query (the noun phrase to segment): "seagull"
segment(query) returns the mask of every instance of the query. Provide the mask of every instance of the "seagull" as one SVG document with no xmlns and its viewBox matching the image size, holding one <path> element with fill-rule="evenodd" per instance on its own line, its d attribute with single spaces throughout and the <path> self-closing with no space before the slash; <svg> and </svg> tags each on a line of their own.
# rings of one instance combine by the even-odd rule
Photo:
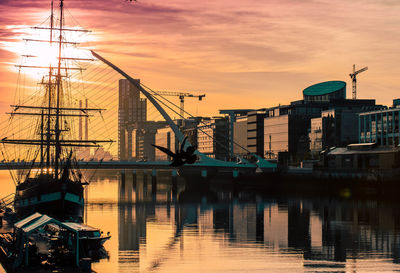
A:
<svg viewBox="0 0 400 273">
<path fill-rule="evenodd" d="M 186 151 L 182 150 L 184 149 L 187 138 L 186 136 L 182 143 L 179 150 L 178 149 L 175 153 L 168 149 L 167 148 L 152 144 L 154 147 L 165 153 L 172 158 L 172 163 L 169 165 L 175 167 L 179 167 L 185 164 L 192 164 L 196 162 L 197 160 L 197 155 L 193 153 L 196 151 L 197 147 L 195 146 L 191 146 L 187 147 Z"/>
</svg>

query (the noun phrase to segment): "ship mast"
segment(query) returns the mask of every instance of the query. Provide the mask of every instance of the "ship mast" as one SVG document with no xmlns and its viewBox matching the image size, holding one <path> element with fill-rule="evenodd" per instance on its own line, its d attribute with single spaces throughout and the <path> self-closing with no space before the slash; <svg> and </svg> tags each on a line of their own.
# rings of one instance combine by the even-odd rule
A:
<svg viewBox="0 0 400 273">
<path fill-rule="evenodd" d="M 63 17 L 63 0 L 60 0 L 60 11 L 59 42 L 58 65 L 57 72 L 57 76 L 56 80 L 57 86 L 56 105 L 56 109 L 55 134 L 55 169 L 54 176 L 55 174 L 55 179 L 58 179 L 58 175 L 59 161 L 61 151 L 60 138 L 60 109 L 61 75 L 61 68 L 62 39 Z"/>
<path fill-rule="evenodd" d="M 94 61 L 93 59 L 77 58 L 63 56 L 63 45 L 77 45 L 78 43 L 74 42 L 64 41 L 63 31 L 80 32 L 90 32 L 88 30 L 64 27 L 64 1 L 60 0 L 60 11 L 59 26 L 55 27 L 55 21 L 53 0 L 51 0 L 51 4 L 50 27 L 39 26 L 32 29 L 49 30 L 50 34 L 49 40 L 23 39 L 26 41 L 49 43 L 51 47 L 53 44 L 58 43 L 57 66 L 49 64 L 49 66 L 15 65 L 20 68 L 49 69 L 49 75 L 44 77 L 41 82 L 45 87 L 44 106 L 26 105 L 10 105 L 14 108 L 9 115 L 40 116 L 38 134 L 40 134 L 40 139 L 15 139 L 12 137 L 5 137 L 0 140 L 0 143 L 39 146 L 40 148 L 40 173 L 43 173 L 43 166 L 46 170 L 46 174 L 53 177 L 56 180 L 64 179 L 64 175 L 61 176 L 62 170 L 61 161 L 62 151 L 62 147 L 101 147 L 100 143 L 112 143 L 112 140 L 74 140 L 64 139 L 60 136 L 68 128 L 62 129 L 63 117 L 90 117 L 89 112 L 94 111 L 100 112 L 105 109 L 88 108 L 63 106 L 63 78 L 69 78 L 68 70 L 85 70 L 79 67 L 64 67 L 64 61 L 76 60 L 79 61 Z M 60 36 L 56 39 L 52 36 L 56 33 Z M 24 109 L 31 110 L 27 112 L 19 112 Z M 65 76 L 60 72 L 65 69 Z M 50 170 L 54 167 L 53 171 Z"/>
<path fill-rule="evenodd" d="M 46 152 L 47 156 L 46 163 L 46 167 L 47 173 L 51 173 L 49 172 L 50 166 L 50 151 L 51 131 L 51 106 L 52 84 L 52 68 L 50 63 L 49 69 L 48 90 L 48 109 L 47 130 L 47 141 Z M 53 34 L 54 15 L 53 6 L 53 0 L 51 2 L 51 7 L 50 28 L 50 37 L 49 41 L 50 43 L 50 47 L 52 46 L 53 38 L 52 40 Z M 42 158 L 41 161 L 43 160 Z"/>
</svg>

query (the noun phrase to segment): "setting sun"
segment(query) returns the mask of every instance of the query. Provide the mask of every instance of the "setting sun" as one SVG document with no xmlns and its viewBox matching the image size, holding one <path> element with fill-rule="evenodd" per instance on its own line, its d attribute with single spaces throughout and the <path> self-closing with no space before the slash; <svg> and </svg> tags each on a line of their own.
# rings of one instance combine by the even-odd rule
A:
<svg viewBox="0 0 400 273">
<path fill-rule="evenodd" d="M 8 68 L 13 71 L 17 71 L 34 79 L 38 80 L 49 73 L 49 67 L 57 68 L 59 60 L 59 54 L 61 54 L 61 68 L 65 69 L 76 66 L 75 59 L 83 58 L 87 58 L 88 54 L 85 50 L 79 49 L 80 43 L 87 43 L 91 41 L 90 35 L 86 34 L 90 31 L 83 30 L 81 26 L 64 28 L 60 31 L 59 21 L 57 17 L 57 9 L 54 12 L 53 24 L 51 24 L 51 17 L 39 25 L 34 27 L 30 27 L 23 25 L 9 25 L 5 27 L 15 34 L 13 41 L 2 41 L 1 44 L 7 50 L 17 55 L 17 57 L 14 61 L 14 66 Z M 61 52 L 60 49 L 60 37 L 61 39 Z M 70 18 L 64 18 L 64 22 Z"/>
</svg>

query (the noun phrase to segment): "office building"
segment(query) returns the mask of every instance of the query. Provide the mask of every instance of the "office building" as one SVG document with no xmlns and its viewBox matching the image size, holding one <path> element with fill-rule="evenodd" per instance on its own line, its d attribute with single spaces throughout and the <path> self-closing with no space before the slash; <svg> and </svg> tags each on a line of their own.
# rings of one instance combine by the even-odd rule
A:
<svg viewBox="0 0 400 273">
<path fill-rule="evenodd" d="M 279 152 L 288 152 L 290 157 L 290 161 L 295 162 L 302 161 L 310 151 L 310 144 L 309 133 L 311 126 L 311 119 L 321 116 L 321 112 L 341 101 L 345 100 L 346 96 L 346 83 L 342 81 L 328 81 L 309 86 L 303 90 L 303 100 L 295 101 L 291 102 L 290 105 L 279 106 L 266 109 L 266 116 L 264 122 L 264 153 L 267 158 L 277 158 Z"/>
<path fill-rule="evenodd" d="M 226 114 L 229 119 L 229 137 L 231 156 L 232 159 L 235 155 L 246 156 L 250 154 L 256 154 L 264 157 L 264 122 L 265 112 L 263 109 L 259 110 L 243 109 L 234 109 L 232 110 L 220 110 L 220 114 Z"/>
<path fill-rule="evenodd" d="M 268 109 L 266 109 L 267 113 L 267 116 L 264 120 L 264 153 L 266 158 L 277 158 L 279 152 L 289 152 L 291 161 L 298 161 L 304 158 L 305 153 L 309 150 L 308 130 L 310 126 L 311 115 L 292 114 L 292 109 L 296 110 L 295 106 L 291 105 L 289 106 L 280 106 Z"/>
<path fill-rule="evenodd" d="M 398 146 L 400 143 L 400 134 L 399 130 L 400 126 L 400 121 L 399 117 L 400 113 L 399 100 L 394 100 L 394 104 L 392 108 L 360 113 L 358 118 L 359 128 L 359 143 L 376 143 L 377 145 L 388 146 Z"/>
<path fill-rule="evenodd" d="M 278 106 L 278 107 L 267 109 L 267 116 L 264 121 L 264 149 L 266 158 L 277 158 L 278 152 L 282 152 L 289 151 L 289 116 L 288 114 L 289 106 Z"/>
<path fill-rule="evenodd" d="M 134 151 L 134 158 L 138 160 L 142 160 L 155 161 L 155 149 L 152 145 L 156 143 L 156 136 L 158 129 L 166 127 L 166 122 L 162 121 L 147 121 L 142 124 L 142 128 L 135 130 L 136 135 L 135 133 L 136 148 Z"/>
<path fill-rule="evenodd" d="M 220 114 L 223 114 L 227 116 L 229 120 L 229 142 L 230 158 L 233 159 L 237 155 L 244 155 L 248 154 L 247 139 L 248 138 L 247 133 L 247 113 L 255 110 L 249 109 L 228 109 L 224 110 L 220 110 Z"/>
<path fill-rule="evenodd" d="M 383 179 L 393 179 L 397 173 L 395 169 L 399 168 L 400 164 L 400 147 L 393 147 L 386 145 L 383 146 L 376 143 L 357 143 L 355 144 L 351 144 L 346 147 L 336 148 L 330 151 L 324 160 L 325 166 L 326 167 L 331 170 L 336 170 L 356 172 L 363 170 L 371 170 L 373 169 L 381 171 L 379 174 Z"/>
<path fill-rule="evenodd" d="M 198 132 L 197 127 L 203 118 L 201 117 L 191 117 L 187 119 L 178 120 L 178 126 L 185 137 L 187 137 L 187 142 L 194 146 L 198 147 Z"/>
<path fill-rule="evenodd" d="M 168 149 L 173 152 L 175 152 L 177 147 L 179 146 L 179 144 L 172 129 L 168 126 L 168 127 L 161 128 L 157 130 L 155 137 L 155 144 L 158 146 L 164 147 Z M 165 153 L 159 150 L 160 149 L 155 149 L 155 160 L 158 161 L 165 161 L 170 160 L 169 156 Z"/>
<path fill-rule="evenodd" d="M 357 140 L 357 113 L 371 109 L 378 109 L 383 106 L 375 106 L 375 100 L 346 100 L 346 83 L 341 81 L 329 81 L 310 86 L 303 90 L 303 100 L 293 101 L 290 105 L 273 107 L 266 110 L 266 117 L 264 121 L 264 150 L 266 158 L 277 158 L 279 152 L 288 152 L 290 157 L 290 161 L 295 162 L 301 161 L 306 157 L 311 156 L 310 152 L 317 152 L 328 146 L 345 145 Z"/>
<path fill-rule="evenodd" d="M 118 156 L 120 160 L 132 160 L 135 156 L 138 142 L 135 136 L 139 134 L 135 131 L 143 129 L 143 125 L 146 120 L 147 112 L 147 100 L 140 98 L 140 91 L 126 79 L 119 79 L 119 98 L 118 121 Z"/>
<path fill-rule="evenodd" d="M 262 110 L 252 111 L 247 114 L 247 143 L 248 151 L 253 154 L 256 154 L 262 157 L 264 156 L 264 121 L 266 114 L 266 112 Z"/>
<path fill-rule="evenodd" d="M 311 119 L 311 128 L 309 136 L 310 140 L 310 149 L 313 154 L 316 154 L 325 149 L 331 147 L 344 147 L 352 143 L 357 143 L 359 139 L 358 117 L 358 113 L 368 111 L 382 109 L 383 105 L 375 105 L 375 100 L 345 100 L 341 101 L 337 101 L 332 105 L 330 109 L 322 111 L 321 117 Z"/>
<path fill-rule="evenodd" d="M 234 142 L 232 146 L 234 155 L 236 155 L 243 156 L 248 154 L 248 131 L 247 122 L 248 118 L 246 114 L 245 116 L 241 116 L 236 118 L 236 120 L 233 125 L 233 142 Z"/>
<path fill-rule="evenodd" d="M 326 81 L 328 82 L 323 82 L 312 85 L 303 90 L 303 98 L 306 103 L 321 102 L 330 102 L 333 100 L 341 100 L 346 99 L 346 83 L 342 81 Z"/>
<path fill-rule="evenodd" d="M 197 126 L 197 136 L 198 150 L 202 153 L 210 157 L 222 160 L 226 160 L 230 157 L 229 144 L 229 122 L 228 118 L 216 117 L 217 118 L 204 119 Z"/>
<path fill-rule="evenodd" d="M 181 144 L 173 131 L 169 126 L 165 125 L 165 126 L 157 129 L 155 136 L 155 144 L 162 147 L 165 147 L 173 152 L 180 149 Z M 189 144 L 197 147 L 197 126 L 199 121 L 203 118 L 197 117 L 185 119 L 174 120 L 175 123 L 183 134 L 187 138 L 186 142 Z M 170 159 L 166 154 L 158 149 L 155 149 L 155 160 L 160 160 L 162 161 Z"/>
</svg>

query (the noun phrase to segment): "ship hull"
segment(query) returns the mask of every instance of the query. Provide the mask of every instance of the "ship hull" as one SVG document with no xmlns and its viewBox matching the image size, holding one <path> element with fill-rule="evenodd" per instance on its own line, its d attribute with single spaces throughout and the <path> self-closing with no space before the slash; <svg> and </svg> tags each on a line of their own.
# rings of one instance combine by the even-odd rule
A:
<svg viewBox="0 0 400 273">
<path fill-rule="evenodd" d="M 37 179 L 31 179 L 17 186 L 15 201 L 15 210 L 18 216 L 22 218 L 37 212 L 48 215 L 61 221 L 69 221 L 71 220 L 81 222 L 83 218 L 84 204 L 83 191 L 83 187 L 80 183 L 69 180 L 65 181 L 50 179 L 49 180 L 36 178 Z"/>
</svg>

